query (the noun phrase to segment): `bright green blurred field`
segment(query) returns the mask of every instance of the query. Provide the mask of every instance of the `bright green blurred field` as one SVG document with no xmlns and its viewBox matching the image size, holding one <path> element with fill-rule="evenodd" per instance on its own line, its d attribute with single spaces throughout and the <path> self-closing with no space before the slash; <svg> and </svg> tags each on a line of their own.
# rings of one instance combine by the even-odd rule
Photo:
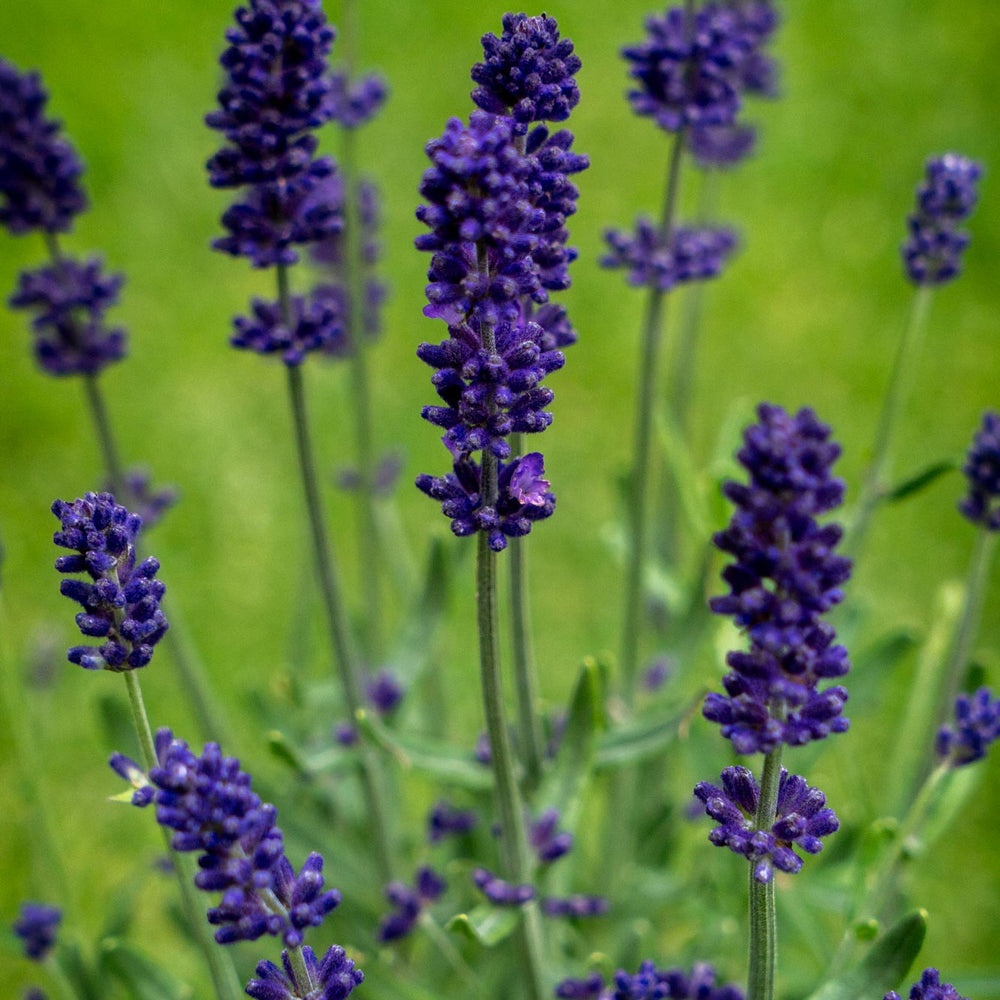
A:
<svg viewBox="0 0 1000 1000">
<path fill-rule="evenodd" d="M 253 295 L 271 296 L 270 276 L 208 249 L 227 198 L 206 185 L 204 162 L 218 143 L 202 122 L 218 87 L 216 60 L 231 13 L 230 1 L 10 0 L 0 4 L 0 56 L 42 72 L 57 116 L 84 158 L 91 209 L 64 243 L 74 253 L 100 252 L 129 278 L 114 318 L 130 330 L 131 355 L 102 378 L 126 460 L 153 466 L 156 481 L 177 484 L 183 500 L 151 538 L 164 581 L 231 719 L 236 753 L 250 770 L 270 767 L 257 722 L 279 701 L 301 638 L 317 678 L 323 671 L 316 626 L 301 627 L 308 557 L 281 365 L 229 348 L 230 321 Z M 744 247 L 723 277 L 708 288 L 694 403 L 697 458 L 707 465 L 736 450 L 740 428 L 760 400 L 815 408 L 845 447 L 839 471 L 856 492 L 898 337 L 913 293 L 901 274 L 898 249 L 926 156 L 953 149 L 981 160 L 987 169 L 963 278 L 937 293 L 895 453 L 900 476 L 943 458 L 961 459 L 985 408 L 1000 408 L 1000 129 L 1000 11 L 991 0 L 794 0 L 774 46 L 784 74 L 780 101 L 755 104 L 748 117 L 762 127 L 758 156 L 722 183 L 718 216 L 740 228 Z M 33 364 L 24 318 L 0 311 L 0 537 L 4 546 L 0 664 L 0 923 L 9 925 L 22 898 L 42 898 L 66 907 L 66 927 L 94 931 L 107 904 L 156 853 L 151 824 L 104 800 L 119 789 L 105 762 L 111 746 L 96 711 L 102 698 L 125 698 L 117 677 L 88 674 L 64 662 L 64 649 L 76 641 L 72 607 L 58 593 L 50 502 L 99 488 L 101 471 L 80 384 L 48 378 Z M 628 112 L 620 47 L 642 36 L 643 3 L 583 0 L 549 8 L 583 60 L 581 102 L 570 123 L 593 167 L 580 178 L 580 208 L 570 227 L 580 254 L 565 301 L 581 338 L 553 379 L 555 424 L 538 443 L 559 501 L 557 514 L 532 534 L 533 609 L 543 697 L 550 706 L 565 699 L 581 656 L 617 648 L 621 614 L 617 478 L 627 470 L 642 295 L 596 265 L 605 226 L 627 227 L 639 211 L 658 213 L 668 146 L 665 135 Z M 409 485 L 418 472 L 443 473 L 447 456 L 419 409 L 433 398 L 428 369 L 414 356 L 419 341 L 442 338 L 445 328 L 421 315 L 426 257 L 412 248 L 424 143 L 471 109 L 469 68 L 480 56 L 479 35 L 499 29 L 503 5 L 371 0 L 362 5 L 362 62 L 387 76 L 392 93 L 384 113 L 360 135 L 361 154 L 384 192 L 384 273 L 392 283 L 383 338 L 371 355 L 380 446 L 402 446 L 407 459 L 397 494 L 402 530 L 420 559 L 431 535 L 453 540 L 437 507 Z M 964 574 L 974 531 L 954 510 L 964 482 L 953 472 L 911 501 L 877 515 L 868 550 L 849 587 L 847 604 L 875 608 L 876 620 L 923 634 L 934 618 L 936 589 Z M 959 976 L 998 966 L 1000 755 L 993 754 L 972 811 L 919 867 L 917 897 L 930 909 L 931 929 L 921 962 Z M 909 674 L 885 678 L 862 678 L 849 706 L 853 729 L 825 753 L 818 779 L 843 817 L 855 795 L 870 808 L 891 779 L 883 761 L 902 733 L 896 707 Z M 480 729 L 471 559 L 463 564 L 432 662 L 443 676 L 452 735 L 471 744 Z M 305 371 L 318 451 L 327 470 L 349 462 L 353 446 L 347 370 L 321 362 Z M 175 687 L 169 657 L 160 653 L 142 679 L 153 724 L 189 732 L 192 718 Z M 327 499 L 354 616 L 361 616 L 351 498 L 329 489 Z M 994 687 L 1000 684 L 1000 579 L 993 573 L 977 655 Z M 19 270 L 44 260 L 41 239 L 0 237 L 0 291 L 12 290 Z M 42 800 L 65 873 L 42 864 L 32 802 Z M 431 791 L 418 786 L 406 809 L 417 822 Z M 978 1000 L 1000 996 L 1000 981 L 976 981 Z M 706 687 L 722 676 L 721 655 L 704 663 Z M 158 926 L 155 899 L 139 906 L 145 926 Z M 690 212 L 698 186 L 690 171 L 681 185 Z M 708 513 L 716 530 L 727 514 L 717 502 Z M 31 972 L 19 958 L 8 984 Z M 400 602 L 390 596 L 385 615 L 397 620 Z M 741 969 L 742 944 L 724 962 Z M 27 671 L 49 679 L 23 686 Z"/>
</svg>

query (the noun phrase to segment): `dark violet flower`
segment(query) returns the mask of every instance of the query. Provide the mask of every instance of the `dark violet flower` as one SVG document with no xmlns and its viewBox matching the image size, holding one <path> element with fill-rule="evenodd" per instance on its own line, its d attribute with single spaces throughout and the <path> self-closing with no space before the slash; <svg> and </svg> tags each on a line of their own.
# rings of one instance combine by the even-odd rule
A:
<svg viewBox="0 0 1000 1000">
<path fill-rule="evenodd" d="M 79 646 L 69 649 L 68 660 L 87 669 L 105 669 L 120 672 L 142 667 L 149 663 L 155 647 L 169 626 L 159 605 L 166 587 L 155 578 L 160 563 L 150 556 L 136 566 L 135 540 L 141 526 L 141 519 L 116 502 L 110 493 L 90 493 L 72 503 L 56 499 L 51 510 L 61 521 L 61 529 L 52 536 L 55 545 L 76 551 L 73 555 L 60 556 L 54 565 L 61 574 L 89 574 L 92 583 L 70 578 L 61 581 L 59 592 L 82 605 L 83 609 L 75 618 L 83 635 L 106 639 L 100 647 Z"/>
<path fill-rule="evenodd" d="M 1000 531 L 1000 413 L 987 411 L 970 447 L 963 470 L 968 480 L 969 493 L 958 506 L 961 513 L 974 523 L 990 531 Z"/>
<path fill-rule="evenodd" d="M 340 215 L 329 179 L 335 167 L 329 158 L 314 159 L 318 141 L 312 131 L 332 118 L 334 107 L 326 60 L 335 34 L 326 21 L 320 0 L 251 0 L 248 6 L 236 9 L 237 26 L 226 33 L 230 44 L 219 60 L 229 79 L 218 95 L 220 109 L 205 116 L 208 125 L 224 134 L 228 144 L 208 161 L 211 184 L 223 188 L 251 187 L 242 201 L 224 213 L 223 223 L 231 235 L 215 241 L 215 247 L 231 254 L 249 257 L 257 268 L 296 262 L 295 245 L 325 238 L 340 227 Z"/>
<path fill-rule="evenodd" d="M 530 884 L 515 884 L 505 881 L 482 867 L 474 869 L 472 877 L 474 883 L 493 904 L 501 906 L 520 906 L 534 899 L 537 894 L 536 889 Z"/>
<path fill-rule="evenodd" d="M 79 182 L 83 167 L 73 147 L 60 136 L 61 123 L 45 117 L 45 108 L 48 98 L 37 72 L 21 73 L 11 64 L 0 57 L 0 223 L 16 236 L 37 230 L 52 234 L 69 231 L 75 216 L 86 208 L 86 197 Z"/>
<path fill-rule="evenodd" d="M 392 904 L 393 910 L 382 918 L 376 935 L 379 942 L 386 943 L 408 935 L 414 927 L 423 909 L 439 898 L 446 889 L 446 884 L 443 878 L 430 867 L 425 866 L 417 869 L 413 888 L 401 882 L 390 883 L 385 890 L 386 899 Z"/>
<path fill-rule="evenodd" d="M 454 807 L 445 800 L 440 800 L 432 808 L 427 818 L 428 836 L 430 843 L 437 843 L 449 836 L 461 836 L 471 831 L 478 821 L 478 815 L 472 810 L 462 809 Z"/>
<path fill-rule="evenodd" d="M 63 257 L 58 261 L 21 274 L 17 291 L 8 299 L 11 308 L 30 310 L 34 315 L 31 325 L 35 338 L 35 356 L 42 368 L 53 375 L 96 375 L 108 365 L 124 357 L 126 352 L 126 337 L 123 329 L 107 327 L 103 313 L 116 303 L 124 278 L 121 274 L 104 275 L 98 257 L 82 262 Z"/>
<path fill-rule="evenodd" d="M 326 915 L 340 903 L 340 894 L 336 889 L 323 890 L 323 856 L 311 853 L 297 875 L 285 855 L 282 832 L 276 825 L 276 809 L 252 792 L 250 776 L 241 770 L 238 759 L 223 756 L 217 744 L 207 743 L 200 758 L 166 728 L 156 734 L 157 763 L 146 776 L 155 794 L 132 798 L 140 807 L 155 802 L 157 822 L 174 831 L 170 846 L 180 852 L 199 852 L 195 885 L 201 890 L 222 893 L 218 906 L 208 909 L 208 922 L 216 926 L 215 939 L 221 944 L 256 939 L 265 934 L 281 935 L 287 948 L 301 945 L 306 928 L 320 925 Z M 134 775 L 139 766 L 116 753 L 110 761 L 114 770 L 135 784 Z"/>
<path fill-rule="evenodd" d="M 722 825 L 712 830 L 709 839 L 717 846 L 725 846 L 748 859 L 753 867 L 753 876 L 758 882 L 767 883 L 772 879 L 774 867 L 794 875 L 801 869 L 803 861 L 792 848 L 797 847 L 810 854 L 817 854 L 823 847 L 821 838 L 837 830 L 839 822 L 833 810 L 825 807 L 826 797 L 819 789 L 809 787 L 803 777 L 781 772 L 775 821 L 769 831 L 755 830 L 755 817 L 759 795 L 759 788 L 750 769 L 732 765 L 722 771 L 722 787 L 701 781 L 694 789 L 695 796 L 705 804 L 705 812 Z"/>
<path fill-rule="evenodd" d="M 756 145 L 757 132 L 753 126 L 734 124 L 732 125 L 706 126 L 693 127 L 687 134 L 687 143 L 696 164 L 703 169 L 727 169 L 737 165 L 752 154 Z"/>
<path fill-rule="evenodd" d="M 309 945 L 302 948 L 302 957 L 308 976 L 308 982 L 300 982 L 286 950 L 282 954 L 282 968 L 269 961 L 261 961 L 256 968 L 256 976 L 247 983 L 246 994 L 256 1000 L 343 1000 L 365 979 L 362 971 L 357 969 L 342 947 L 333 944 L 327 951 L 322 960 L 318 961 Z"/>
<path fill-rule="evenodd" d="M 57 907 L 34 902 L 24 902 L 20 908 L 19 915 L 12 928 L 15 935 L 23 941 L 25 957 L 40 962 L 44 960 L 55 944 L 57 928 L 62 918 L 62 911 Z"/>
<path fill-rule="evenodd" d="M 558 831 L 560 815 L 557 809 L 548 809 L 535 821 L 529 827 L 529 842 L 541 864 L 545 864 L 553 862 L 568 853 L 572 848 L 574 840 L 572 833 Z"/>
<path fill-rule="evenodd" d="M 488 532 L 490 546 L 495 552 L 506 548 L 508 537 L 520 537 L 528 534 L 534 522 L 551 516 L 555 506 L 555 497 L 549 490 L 549 482 L 543 478 L 544 470 L 542 455 L 533 452 L 509 463 L 500 462 L 498 476 L 499 498 L 495 507 L 482 505 L 480 466 L 468 457 L 454 462 L 454 472 L 443 477 L 419 476 L 415 485 L 429 496 L 441 502 L 443 514 L 450 518 L 452 531 L 460 537 L 480 531 Z"/>
<path fill-rule="evenodd" d="M 604 234 L 611 251 L 601 259 L 601 265 L 608 268 L 626 267 L 628 284 L 655 288 L 664 292 L 683 282 L 716 277 L 737 245 L 736 233 L 726 228 L 708 228 L 696 229 L 676 227 L 669 233 L 669 242 L 664 242 L 663 235 L 649 218 L 639 217 L 634 236 L 612 229 Z"/>
<path fill-rule="evenodd" d="M 607 898 L 599 895 L 574 894 L 567 897 L 548 897 L 543 899 L 541 903 L 542 912 L 547 916 L 554 917 L 566 917 L 582 919 L 601 916 L 608 912 L 609 906 Z"/>
<path fill-rule="evenodd" d="M 955 725 L 943 725 L 938 732 L 936 740 L 936 749 L 938 756 L 952 767 L 957 767 L 971 763 L 983 758 L 990 744 L 1000 738 L 1000 699 L 994 699 L 989 688 L 981 687 L 972 695 L 962 693 L 955 700 Z"/>
<path fill-rule="evenodd" d="M 560 37 L 556 19 L 548 15 L 528 16 L 523 13 L 506 13 L 502 19 L 503 32 L 499 38 L 490 32 L 481 38 L 486 61 L 473 66 L 472 79 L 477 85 L 471 96 L 476 105 L 487 112 L 512 118 L 516 135 L 524 135 L 530 123 L 544 121 L 564 121 L 579 101 L 579 94 L 574 75 L 582 66 L 571 41 Z"/>
<path fill-rule="evenodd" d="M 399 705 L 405 694 L 405 690 L 390 669 L 383 669 L 369 679 L 366 685 L 366 694 L 369 701 L 379 714 L 384 715 L 390 713 Z"/>
<path fill-rule="evenodd" d="M 941 983 L 938 970 L 934 968 L 927 968 L 923 971 L 920 981 L 914 984 L 909 994 L 909 1000 L 968 1000 L 961 996 L 953 985 L 949 983 Z M 894 991 L 885 994 L 884 1000 L 900 1000 L 900 996 Z"/>
<path fill-rule="evenodd" d="M 568 1000 L 743 1000 L 743 991 L 735 984 L 717 985 L 714 967 L 707 963 L 695 963 L 689 975 L 678 968 L 666 970 L 657 969 L 653 961 L 642 962 L 637 973 L 633 975 L 621 970 L 615 973 L 611 983 L 606 985 L 602 976 L 595 971 L 584 979 L 567 979 L 557 985 L 554 996 Z"/>
<path fill-rule="evenodd" d="M 378 75 L 372 74 L 350 81 L 344 71 L 332 72 L 329 79 L 330 86 L 331 118 L 345 129 L 355 129 L 371 120 L 381 108 L 388 94 L 388 89 L 384 80 Z"/>
<path fill-rule="evenodd" d="M 920 286 L 941 285 L 957 277 L 961 270 L 961 257 L 970 239 L 968 232 L 958 228 L 958 224 L 971 215 L 978 198 L 977 185 L 982 173 L 981 164 L 954 152 L 927 160 L 925 178 L 916 191 L 917 210 L 907 218 L 908 238 L 901 248 L 905 269 L 911 281 Z"/>
<path fill-rule="evenodd" d="M 849 721 L 840 714 L 848 694 L 839 684 L 819 691 L 821 681 L 846 675 L 850 666 L 845 648 L 834 644 L 834 629 L 819 617 L 843 599 L 841 586 L 850 575 L 851 562 L 833 553 L 843 534 L 839 524 L 819 525 L 815 518 L 841 504 L 845 485 L 830 470 L 841 450 L 829 437 L 830 431 L 807 407 L 792 416 L 777 406 L 762 403 L 758 409 L 759 422 L 745 430 L 743 447 L 736 456 L 751 478 L 748 486 L 729 480 L 722 492 L 737 508 L 727 529 L 714 535 L 715 545 L 735 558 L 722 574 L 731 594 L 713 598 L 709 604 L 714 613 L 730 615 L 749 640 L 749 652 L 730 651 L 725 660 L 732 671 L 723 680 L 727 695 L 709 693 L 702 713 L 720 726 L 738 754 L 769 753 L 779 743 L 798 745 L 847 729 Z"/>
<path fill-rule="evenodd" d="M 341 723 L 334 727 L 334 738 L 339 745 L 346 747 L 351 747 L 357 745 L 360 739 L 358 731 L 356 727 L 347 723 Z"/>
<path fill-rule="evenodd" d="M 260 354 L 280 354 L 282 361 L 290 367 L 302 364 L 308 354 L 314 351 L 332 351 L 334 346 L 344 338 L 342 318 L 334 304 L 327 296 L 314 294 L 308 301 L 302 296 L 292 296 L 290 300 L 292 324 L 286 326 L 279 303 L 255 299 L 252 305 L 253 313 L 252 317 L 237 317 L 234 321 L 235 333 L 230 342 L 234 347 L 252 350 Z"/>
</svg>

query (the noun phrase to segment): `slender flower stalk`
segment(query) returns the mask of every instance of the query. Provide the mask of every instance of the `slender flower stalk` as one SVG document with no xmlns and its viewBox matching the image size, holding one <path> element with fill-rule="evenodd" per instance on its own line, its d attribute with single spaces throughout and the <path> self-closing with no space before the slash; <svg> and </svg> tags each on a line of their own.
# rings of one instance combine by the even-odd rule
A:
<svg viewBox="0 0 1000 1000">
<path fill-rule="evenodd" d="M 749 947 L 747 1000 L 772 1000 L 774 993 L 775 974 L 777 959 L 777 925 L 773 878 L 760 882 L 752 864 L 749 868 Z M 769 831 L 774 824 L 777 810 L 782 748 L 780 744 L 775 750 L 765 756 L 764 766 L 754 827 L 758 831 Z"/>
</svg>

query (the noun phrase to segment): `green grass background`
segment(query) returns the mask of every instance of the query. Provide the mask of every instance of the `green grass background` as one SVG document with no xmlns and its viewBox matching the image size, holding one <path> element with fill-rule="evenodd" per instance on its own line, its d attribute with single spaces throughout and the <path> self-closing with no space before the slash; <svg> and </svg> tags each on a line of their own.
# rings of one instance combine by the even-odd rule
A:
<svg viewBox="0 0 1000 1000">
<path fill-rule="evenodd" d="M 738 444 L 733 428 L 761 400 L 815 408 L 845 447 L 839 470 L 855 493 L 911 291 L 900 272 L 898 248 L 926 156 L 954 149 L 984 161 L 986 174 L 963 279 L 938 293 L 895 451 L 900 472 L 964 452 L 985 407 L 1000 407 L 998 325 L 1000 14 L 992 0 L 799 0 L 789 5 L 774 50 L 782 65 L 782 98 L 749 111 L 762 130 L 759 154 L 723 183 L 719 216 L 740 228 L 744 249 L 709 293 L 695 389 L 695 444 L 701 459 Z M 203 164 L 218 142 L 202 123 L 219 83 L 216 62 L 232 7 L 221 0 L 163 0 L 150 4 L 82 0 L 26 0 L 0 4 L 0 53 L 20 67 L 41 69 L 57 116 L 82 154 L 92 207 L 63 245 L 74 253 L 98 252 L 129 277 L 116 317 L 131 333 L 130 357 L 102 378 L 125 458 L 152 464 L 157 481 L 178 484 L 183 501 L 153 536 L 164 579 L 236 724 L 237 752 L 251 768 L 265 756 L 248 707 L 273 696 L 289 655 L 288 628 L 301 597 L 304 533 L 281 366 L 228 348 L 230 322 L 253 294 L 272 295 L 270 276 L 208 250 L 227 196 L 208 189 Z M 6 722 L 0 733 L 0 920 L 9 924 L 21 899 L 42 897 L 67 906 L 67 922 L 87 929 L 156 843 L 146 826 L 103 801 L 117 786 L 103 762 L 112 749 L 95 713 L 100 698 L 125 696 L 116 677 L 85 673 L 62 662 L 63 650 L 76 640 L 70 605 L 58 595 L 49 504 L 97 487 L 101 468 L 80 384 L 45 377 L 34 365 L 23 317 L 0 312 L 0 531 L 4 546 L 2 644 Z M 638 211 L 658 212 L 668 146 L 664 134 L 628 113 L 620 47 L 641 37 L 644 3 L 582 0 L 549 8 L 582 57 L 581 102 L 572 119 L 578 148 L 592 157 L 571 231 L 581 254 L 565 301 L 580 333 L 565 370 L 553 377 L 555 424 L 539 443 L 560 502 L 557 515 L 532 534 L 533 594 L 543 699 L 563 700 L 581 655 L 618 646 L 620 569 L 606 542 L 618 512 L 615 478 L 627 469 L 641 296 L 596 266 L 604 226 L 628 226 Z M 499 30 L 502 5 L 368 0 L 361 11 L 363 64 L 381 69 L 392 88 L 387 108 L 360 136 L 361 153 L 385 193 L 384 270 L 392 285 L 383 338 L 371 356 L 380 445 L 403 445 L 407 456 L 398 497 L 402 523 L 417 552 L 448 527 L 436 508 L 408 484 L 419 471 L 443 472 L 445 453 L 418 411 L 434 395 L 415 346 L 444 332 L 421 314 L 427 259 L 412 249 L 424 146 L 451 116 L 469 113 L 469 66 L 480 57 L 479 35 Z M 879 516 L 848 599 L 875 604 L 881 622 L 927 629 L 939 583 L 963 575 L 974 532 L 955 512 L 962 479 L 949 474 L 907 505 Z M 976 808 L 916 875 L 933 923 L 923 963 L 968 971 L 994 962 L 1000 869 L 995 821 L 1000 762 L 992 759 Z M 853 790 L 835 774 L 885 776 L 874 765 L 902 733 L 894 700 L 906 689 L 903 675 L 876 686 L 879 702 L 850 705 L 855 726 L 829 759 L 838 812 Z M 456 594 L 436 659 L 460 708 L 451 712 L 457 734 L 470 740 L 480 728 L 470 587 Z M 319 453 L 328 468 L 349 460 L 352 444 L 347 371 L 311 363 L 306 373 Z M 192 723 L 168 667 L 157 662 L 142 676 L 153 722 L 184 732 Z M 993 684 L 1000 683 L 1000 584 L 993 574 L 978 651 Z M 18 271 L 44 259 L 40 239 L 0 237 L 0 290 L 13 288 Z M 353 505 L 330 492 L 331 522 L 349 582 L 356 579 Z M 32 825 L 36 798 L 46 804 L 68 877 L 42 863 Z M 48 682 L 21 692 L 19 675 L 39 662 L 51 668 Z M 16 722 L 24 723 L 32 745 L 18 744 Z M 706 685 L 719 677 L 719 662 L 706 664 Z M 683 196 L 690 208 L 696 190 L 688 173 Z M 352 611 L 364 613 L 352 585 Z"/>
</svg>

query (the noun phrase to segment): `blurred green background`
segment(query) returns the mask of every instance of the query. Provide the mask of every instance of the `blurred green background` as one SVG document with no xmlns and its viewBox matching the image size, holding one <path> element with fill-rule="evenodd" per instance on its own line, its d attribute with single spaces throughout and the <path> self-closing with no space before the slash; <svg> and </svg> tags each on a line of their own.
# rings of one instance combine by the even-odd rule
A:
<svg viewBox="0 0 1000 1000">
<path fill-rule="evenodd" d="M 993 0 L 800 0 L 787 6 L 774 51 L 782 66 L 782 98 L 752 105 L 747 116 L 762 129 L 758 156 L 722 182 L 718 216 L 740 228 L 744 247 L 722 279 L 708 287 L 695 390 L 695 448 L 705 464 L 736 449 L 738 429 L 759 400 L 814 407 L 844 446 L 839 471 L 856 492 L 911 290 L 901 275 L 898 249 L 926 156 L 953 149 L 981 160 L 987 169 L 963 278 L 938 293 L 895 450 L 901 475 L 940 458 L 961 458 L 986 407 L 1000 407 L 998 326 L 1000 14 Z M 207 187 L 203 164 L 218 142 L 201 121 L 218 88 L 217 58 L 232 10 L 229 0 L 171 0 L 148 4 L 85 0 L 26 0 L 0 4 L 0 54 L 21 68 L 41 70 L 57 116 L 84 158 L 91 205 L 63 246 L 78 255 L 96 251 L 129 279 L 113 319 L 130 330 L 130 357 L 102 378 L 125 459 L 152 465 L 156 481 L 178 485 L 183 500 L 152 537 L 164 579 L 233 721 L 237 753 L 251 770 L 265 761 L 251 705 L 278 697 L 290 654 L 289 630 L 303 594 L 305 539 L 281 365 L 229 348 L 230 321 L 253 295 L 272 295 L 270 276 L 208 249 L 228 197 Z M 33 361 L 24 318 L 0 311 L 0 532 L 4 547 L 2 645 L 6 723 L 0 730 L 0 921 L 9 925 L 22 898 L 42 898 L 68 907 L 67 924 L 94 927 L 105 903 L 156 848 L 149 826 L 103 801 L 118 785 L 103 763 L 112 748 L 96 711 L 100 699 L 125 696 L 116 677 L 84 673 L 62 661 L 77 633 L 53 569 L 51 501 L 99 487 L 100 465 L 80 384 L 40 374 Z M 628 227 L 639 211 L 658 213 L 668 146 L 666 136 L 627 110 L 620 46 L 640 39 L 647 6 L 629 1 L 582 0 L 549 8 L 583 60 L 580 104 L 570 124 L 591 161 L 571 230 L 580 254 L 566 303 L 581 338 L 553 379 L 555 424 L 539 443 L 559 502 L 558 514 L 532 534 L 533 596 L 543 699 L 564 700 L 581 655 L 618 647 L 621 582 L 614 547 L 618 477 L 627 469 L 641 296 L 596 265 L 605 226 Z M 384 273 L 392 283 L 383 337 L 371 355 L 380 444 L 406 450 L 398 500 L 404 533 L 421 556 L 431 535 L 449 535 L 438 508 L 409 485 L 417 472 L 444 472 L 446 455 L 419 408 L 433 399 L 428 370 L 413 354 L 419 341 L 441 339 L 444 328 L 421 315 L 426 258 L 412 248 L 424 145 L 451 116 L 469 113 L 469 72 L 484 32 L 499 31 L 503 5 L 367 0 L 361 11 L 361 63 L 386 75 L 392 92 L 383 114 L 360 135 L 360 152 L 384 194 Z M 933 618 L 937 586 L 964 573 L 974 531 L 954 511 L 964 483 L 952 473 L 905 505 L 879 514 L 847 600 L 876 607 L 878 621 L 924 632 Z M 995 821 L 1000 763 L 994 754 L 974 810 L 916 874 L 932 920 L 923 963 L 967 971 L 994 962 L 1000 870 Z M 827 795 L 843 817 L 853 791 L 877 803 L 886 749 L 902 739 L 896 706 L 908 674 L 867 682 L 872 700 L 850 704 L 854 729 L 824 758 Z M 461 709 L 449 712 L 457 737 L 471 741 L 480 728 L 471 585 L 456 592 L 435 660 Z M 320 362 L 306 371 L 318 453 L 327 469 L 349 462 L 353 445 L 347 370 Z M 142 677 L 153 723 L 188 732 L 190 716 L 163 656 Z M 356 616 L 355 515 L 351 498 L 329 491 L 329 509 Z M 1000 581 L 993 575 L 977 654 L 994 684 L 1000 683 Z M 0 290 L 12 289 L 20 269 L 43 261 L 41 239 L 0 237 Z M 45 802 L 69 879 L 43 864 L 31 824 L 34 799 Z M 10 721 L 26 721 L 34 746 L 16 746 Z M 681 184 L 689 210 L 698 190 L 689 171 Z M 707 686 L 722 673 L 719 659 L 705 664 Z M 31 668 L 34 682 L 23 692 L 18 680 Z"/>
</svg>

